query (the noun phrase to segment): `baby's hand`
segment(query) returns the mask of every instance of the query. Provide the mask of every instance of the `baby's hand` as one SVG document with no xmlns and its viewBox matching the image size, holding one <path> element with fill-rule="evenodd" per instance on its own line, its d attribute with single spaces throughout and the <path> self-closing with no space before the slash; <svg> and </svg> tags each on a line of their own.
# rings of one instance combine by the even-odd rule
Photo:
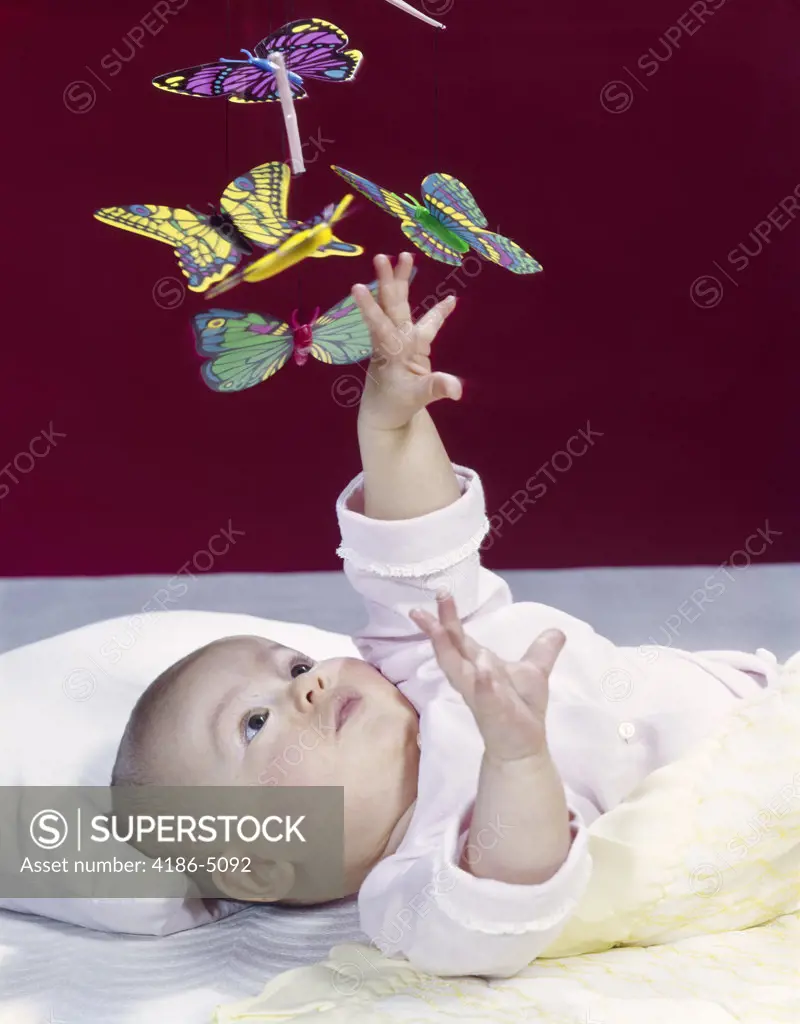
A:
<svg viewBox="0 0 800 1024">
<path fill-rule="evenodd" d="M 431 372 L 430 353 L 431 344 L 445 319 L 455 306 L 455 297 L 451 296 L 440 302 L 414 325 L 408 300 L 408 286 L 413 264 L 411 253 L 401 253 L 394 270 L 387 256 L 376 256 L 374 262 L 379 288 L 379 303 L 364 285 L 354 285 L 352 294 L 370 330 L 373 350 L 361 400 L 360 417 L 362 423 L 380 429 L 394 430 L 406 426 L 418 411 L 440 398 L 460 399 L 462 391 L 459 379 L 451 375 Z"/>
<path fill-rule="evenodd" d="M 411 613 L 411 619 L 431 638 L 438 663 L 454 688 L 461 693 L 474 716 L 483 738 L 488 757 L 500 763 L 542 755 L 546 750 L 545 716 L 548 700 L 549 676 L 567 638 L 558 630 L 547 630 L 537 637 L 519 662 L 505 662 L 464 634 L 452 597 L 438 600 L 439 619 L 424 611 L 418 610 Z"/>
</svg>

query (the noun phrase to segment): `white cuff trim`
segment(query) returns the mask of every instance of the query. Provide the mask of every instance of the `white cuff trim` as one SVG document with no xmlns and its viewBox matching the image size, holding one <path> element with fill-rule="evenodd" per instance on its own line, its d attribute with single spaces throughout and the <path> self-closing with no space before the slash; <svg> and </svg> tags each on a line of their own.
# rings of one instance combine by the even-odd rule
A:
<svg viewBox="0 0 800 1024">
<path fill-rule="evenodd" d="M 453 464 L 453 468 L 461 494 L 455 501 L 431 512 L 405 520 L 376 520 L 363 514 L 363 472 L 344 489 L 337 502 L 337 513 L 341 534 L 337 555 L 347 563 L 345 568 L 380 578 L 423 579 L 434 577 L 475 556 L 490 529 L 481 482 L 473 471 Z"/>
<path fill-rule="evenodd" d="M 396 565 L 375 562 L 362 557 L 354 549 L 340 546 L 335 553 L 360 571 L 384 577 L 418 578 L 435 575 L 455 566 L 478 551 L 483 540 L 490 530 L 489 520 L 484 516 L 480 528 L 461 546 L 443 555 L 420 562 Z"/>
<path fill-rule="evenodd" d="M 494 921 L 482 916 L 477 918 L 463 912 L 460 907 L 439 893 L 436 900 L 443 912 L 454 922 L 471 931 L 489 935 L 520 935 L 551 930 L 560 924 L 567 921 L 577 908 L 579 901 L 573 898 L 566 899 L 557 909 L 548 914 L 527 922 L 514 923 L 507 921 Z"/>
<path fill-rule="evenodd" d="M 592 869 L 592 862 L 588 851 L 587 832 L 579 815 L 570 807 L 570 818 L 572 838 L 570 849 L 564 862 L 549 880 L 538 885 L 519 885 L 478 878 L 457 866 L 466 836 L 458 838 L 453 857 L 447 857 L 436 875 L 443 883 L 437 885 L 434 896 L 439 908 L 454 922 L 475 933 L 490 935 L 519 935 L 549 931 L 566 922 L 576 909 L 588 884 Z M 445 839 L 445 849 L 453 843 L 451 835 Z"/>
</svg>

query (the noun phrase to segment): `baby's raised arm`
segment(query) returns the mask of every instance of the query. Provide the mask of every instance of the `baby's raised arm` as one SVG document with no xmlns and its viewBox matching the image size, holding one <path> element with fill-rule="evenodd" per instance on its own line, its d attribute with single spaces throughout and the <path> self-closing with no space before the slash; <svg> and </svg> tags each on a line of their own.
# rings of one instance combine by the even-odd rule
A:
<svg viewBox="0 0 800 1024">
<path fill-rule="evenodd" d="M 352 292 L 372 333 L 373 351 L 359 410 L 358 433 L 364 476 L 364 513 L 371 518 L 385 520 L 408 520 L 433 512 L 457 500 L 461 493 L 450 460 L 425 406 L 442 398 L 460 399 L 462 386 L 455 376 L 431 372 L 430 347 L 443 322 L 456 304 L 452 296 L 435 305 L 419 322 L 413 324 L 407 291 L 414 261 L 409 253 L 401 253 L 394 270 L 386 256 L 378 255 L 374 261 L 379 287 L 379 304 L 364 285 L 356 285 Z"/>
<path fill-rule="evenodd" d="M 371 332 L 373 350 L 359 407 L 358 434 L 363 470 L 339 499 L 337 509 L 342 536 L 339 551 L 347 578 L 364 599 L 370 621 L 355 637 L 363 656 L 395 683 L 406 682 L 433 652 L 427 637 L 408 616 L 412 608 L 423 607 L 435 611 L 435 592 L 444 584 L 457 599 L 461 615 L 479 616 L 512 601 L 505 581 L 480 567 L 479 546 L 488 528 L 481 483 L 474 473 L 452 464 L 426 407 L 441 398 L 460 399 L 462 390 L 458 377 L 431 370 L 431 344 L 455 304 L 454 297 L 446 298 L 414 324 L 408 296 L 414 261 L 410 253 L 401 253 L 394 269 L 387 256 L 376 256 L 374 262 L 379 288 L 377 302 L 365 285 L 355 285 L 352 293 Z"/>
</svg>

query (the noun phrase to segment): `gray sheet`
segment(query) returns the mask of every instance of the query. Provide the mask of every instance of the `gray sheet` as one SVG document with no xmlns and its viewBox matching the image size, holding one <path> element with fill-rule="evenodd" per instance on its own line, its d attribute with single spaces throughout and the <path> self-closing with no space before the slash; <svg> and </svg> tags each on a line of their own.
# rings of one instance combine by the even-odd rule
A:
<svg viewBox="0 0 800 1024">
<path fill-rule="evenodd" d="M 224 921 L 180 935 L 159 939 L 107 935 L 0 910 L 0 1009 L 19 999 L 38 1007 L 37 1024 L 208 1024 L 214 1006 L 257 994 L 268 979 L 283 970 L 323 958 L 333 944 L 361 939 L 353 902 L 306 910 L 252 907 Z M 706 567 L 505 572 L 517 600 L 535 600 L 559 607 L 590 622 L 600 632 L 621 644 L 668 643 L 689 649 L 766 647 L 783 659 L 800 647 L 800 565 L 754 566 L 736 571 Z M 167 581 L 159 577 L 129 577 L 116 579 L 0 580 L 0 652 L 97 620 L 138 612 Z M 217 575 L 197 578 L 177 607 L 238 612 L 307 623 L 346 633 L 362 623 L 361 608 L 340 574 L 301 574 L 293 575 Z"/>
<path fill-rule="evenodd" d="M 620 644 L 667 643 L 687 649 L 769 648 L 781 659 L 800 648 L 800 564 L 754 565 L 737 570 L 708 566 L 503 572 L 517 600 L 536 601 L 560 608 L 591 623 L 597 631 Z M 158 607 L 152 600 L 165 585 L 168 577 L 133 576 L 112 578 L 0 579 L 0 652 L 89 623 Z M 308 622 L 321 628 L 346 633 L 359 626 L 363 617 L 360 604 L 341 573 L 310 573 L 302 574 L 217 574 L 196 577 L 181 601 L 164 607 L 238 612 L 287 621 Z"/>
</svg>

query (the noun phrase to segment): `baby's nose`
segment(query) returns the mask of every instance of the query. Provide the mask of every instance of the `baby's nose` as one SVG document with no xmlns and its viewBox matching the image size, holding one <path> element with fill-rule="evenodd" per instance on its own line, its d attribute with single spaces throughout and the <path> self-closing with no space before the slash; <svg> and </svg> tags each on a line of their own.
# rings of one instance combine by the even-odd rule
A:
<svg viewBox="0 0 800 1024">
<path fill-rule="evenodd" d="M 310 671 L 295 678 L 295 694 L 302 707 L 308 708 L 317 704 L 327 688 L 327 683 L 324 673 L 316 667 Z"/>
</svg>

